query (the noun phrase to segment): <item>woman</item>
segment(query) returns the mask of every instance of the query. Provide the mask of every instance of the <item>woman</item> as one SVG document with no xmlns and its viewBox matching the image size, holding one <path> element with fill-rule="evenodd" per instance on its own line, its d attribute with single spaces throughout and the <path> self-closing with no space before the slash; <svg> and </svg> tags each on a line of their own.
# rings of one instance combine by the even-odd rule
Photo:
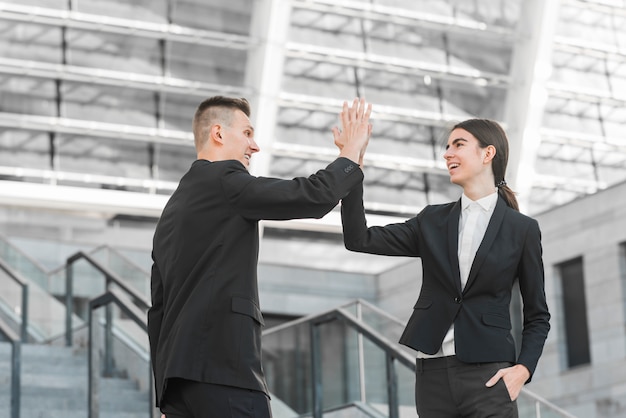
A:
<svg viewBox="0 0 626 418">
<path fill-rule="evenodd" d="M 530 381 L 542 351 L 549 329 L 549 315 L 544 289 L 544 276 L 539 226 L 535 220 L 519 213 L 516 197 L 504 180 L 508 157 L 508 142 L 505 132 L 496 122 L 482 119 L 471 119 L 455 125 L 448 136 L 445 158 L 451 182 L 463 187 L 463 195 L 458 201 L 425 207 L 418 215 L 404 222 L 380 227 L 366 227 L 361 188 L 354 189 L 342 202 L 342 219 L 345 245 L 349 250 L 384 255 L 422 257 L 423 280 L 420 295 L 399 342 L 417 350 L 416 407 L 420 418 L 471 417 L 518 417 L 516 400 L 524 383 Z M 512 335 L 509 308 L 514 280 L 518 280 L 524 307 L 521 352 L 517 355 Z"/>
</svg>

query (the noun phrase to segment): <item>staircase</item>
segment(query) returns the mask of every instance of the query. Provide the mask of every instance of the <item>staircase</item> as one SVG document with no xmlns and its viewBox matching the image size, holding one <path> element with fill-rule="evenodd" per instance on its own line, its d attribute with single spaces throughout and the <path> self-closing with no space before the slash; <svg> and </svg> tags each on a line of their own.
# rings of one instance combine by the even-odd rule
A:
<svg viewBox="0 0 626 418">
<path fill-rule="evenodd" d="M 87 352 L 85 348 L 66 347 L 34 344 L 22 344 L 21 349 L 22 358 L 21 371 L 21 391 L 20 418 L 87 418 Z M 124 378 L 100 378 L 99 383 L 100 418 L 146 418 L 148 414 L 148 392 L 138 390 L 136 383 Z M 0 418 L 10 417 L 10 386 L 11 370 L 10 366 L 11 348 L 10 343 L 0 342 L 0 414 Z"/>
<path fill-rule="evenodd" d="M 69 258 L 66 265 L 52 272 L 45 273 L 31 260 L 0 237 L 0 318 L 0 418 L 73 417 L 157 418 L 160 414 L 151 401 L 153 384 L 149 364 L 146 329 L 148 274 L 109 248 L 102 247 L 85 254 L 80 251 Z M 274 418 L 416 418 L 413 386 L 415 369 L 414 352 L 396 343 L 405 325 L 375 306 L 359 299 L 343 306 L 270 328 L 263 333 L 263 364 L 272 396 Z M 521 418 L 576 418 L 524 388 L 518 402 Z M 81 285 L 99 279 L 105 292 L 99 296 L 79 293 L 90 300 L 79 317 L 66 303 L 76 295 L 72 289 L 82 292 Z M 15 361 L 19 382 L 12 381 L 12 345 L 7 341 L 15 341 L 18 355 Z M 12 390 L 18 391 L 19 409 L 11 410 Z M 85 346 L 91 347 L 92 379 L 89 383 L 89 351 Z M 66 291 L 65 304 L 56 298 Z M 9 286 L 18 284 L 14 291 L 8 292 Z M 50 345 L 45 341 L 60 341 Z"/>
</svg>

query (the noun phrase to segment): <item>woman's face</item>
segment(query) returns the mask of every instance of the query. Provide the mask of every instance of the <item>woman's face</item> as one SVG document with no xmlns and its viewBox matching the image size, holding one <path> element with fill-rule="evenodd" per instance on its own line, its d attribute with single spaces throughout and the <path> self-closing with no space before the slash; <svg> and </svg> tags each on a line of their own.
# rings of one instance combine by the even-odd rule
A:
<svg viewBox="0 0 626 418">
<path fill-rule="evenodd" d="M 456 128 L 450 133 L 446 147 L 446 151 L 443 156 L 446 162 L 451 182 L 460 186 L 465 187 L 471 181 L 484 175 L 486 169 L 491 170 L 491 166 L 487 163 L 492 159 L 487 157 L 489 147 L 481 148 L 479 142 L 472 134 L 465 130 L 460 128 Z"/>
</svg>

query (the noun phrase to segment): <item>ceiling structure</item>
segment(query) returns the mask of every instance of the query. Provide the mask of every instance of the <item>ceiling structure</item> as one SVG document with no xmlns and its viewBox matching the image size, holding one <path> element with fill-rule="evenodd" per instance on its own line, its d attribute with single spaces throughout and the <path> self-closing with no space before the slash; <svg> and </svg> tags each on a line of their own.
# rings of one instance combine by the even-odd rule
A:
<svg viewBox="0 0 626 418">
<path fill-rule="evenodd" d="M 454 122 L 473 117 L 496 119 L 506 127 L 512 145 L 507 176 L 526 213 L 535 214 L 626 179 L 626 4 L 619 0 L 515 0 L 433 0 L 417 2 L 406 0 L 141 0 L 34 0 L 0 1 L 0 193 L 3 204 L 53 209 L 101 211 L 103 216 L 141 215 L 155 218 L 195 156 L 189 124 L 197 103 L 214 94 L 244 96 L 251 99 L 257 138 L 262 150 L 253 160 L 252 173 L 287 178 L 311 174 L 336 156 L 330 132 L 343 101 L 364 95 L 374 106 L 374 134 L 365 159 L 365 203 L 370 225 L 402 221 L 427 205 L 457 199 L 461 191 L 449 182 L 442 156 L 447 131 Z M 388 261 L 349 255 L 341 247 L 339 215 L 334 211 L 321 221 L 266 222 L 267 262 L 282 262 L 271 254 L 289 254 L 308 265 L 334 269 L 353 269 L 374 272 L 390 268 Z M 328 249 L 324 260 L 312 246 Z"/>
</svg>

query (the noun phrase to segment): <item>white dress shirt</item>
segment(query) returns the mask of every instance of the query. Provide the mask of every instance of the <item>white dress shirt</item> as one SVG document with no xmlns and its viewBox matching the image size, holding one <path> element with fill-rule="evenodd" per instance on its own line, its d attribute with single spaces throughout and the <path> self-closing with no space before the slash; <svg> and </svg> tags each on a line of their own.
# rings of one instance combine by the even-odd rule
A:
<svg viewBox="0 0 626 418">
<path fill-rule="evenodd" d="M 491 217 L 495 208 L 498 196 L 497 191 L 476 201 L 473 201 L 463 193 L 461 200 L 461 212 L 459 220 L 458 243 L 458 254 L 461 286 L 463 290 L 468 280 L 470 270 L 476 253 L 482 241 Z M 442 348 L 438 352 L 432 356 L 418 351 L 418 358 L 423 358 L 447 356 L 455 354 L 454 339 L 454 325 L 453 323 L 443 340 Z"/>
</svg>

